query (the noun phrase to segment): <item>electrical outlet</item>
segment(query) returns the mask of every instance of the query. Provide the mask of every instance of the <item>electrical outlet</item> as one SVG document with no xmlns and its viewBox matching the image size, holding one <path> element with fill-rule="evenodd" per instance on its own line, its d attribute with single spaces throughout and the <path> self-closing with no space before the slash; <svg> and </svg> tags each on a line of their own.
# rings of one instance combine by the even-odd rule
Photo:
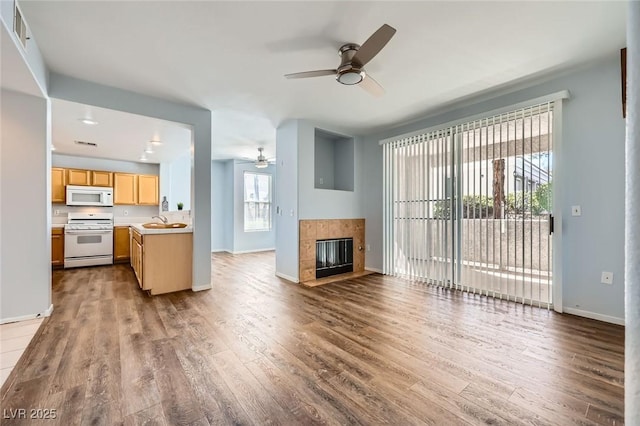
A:
<svg viewBox="0 0 640 426">
<path fill-rule="evenodd" d="M 571 207 L 572 216 L 581 216 L 581 206 L 577 205 Z"/>
<path fill-rule="evenodd" d="M 322 184 L 324 183 L 324 179 L 323 178 L 319 178 L 319 183 Z"/>
<path fill-rule="evenodd" d="M 614 273 L 610 272 L 603 271 L 601 277 L 601 283 L 611 285 L 613 282 L 613 274 Z"/>
<path fill-rule="evenodd" d="M 55 216 L 60 215 L 60 210 L 58 209 L 57 208 L 54 212 L 54 214 L 57 215 Z"/>
<path fill-rule="evenodd" d="M 371 248 L 370 244 L 366 244 L 366 251 L 370 251 L 371 249 Z"/>
<path fill-rule="evenodd" d="M 124 216 L 128 216 L 128 210 L 124 210 L 123 213 Z"/>
</svg>

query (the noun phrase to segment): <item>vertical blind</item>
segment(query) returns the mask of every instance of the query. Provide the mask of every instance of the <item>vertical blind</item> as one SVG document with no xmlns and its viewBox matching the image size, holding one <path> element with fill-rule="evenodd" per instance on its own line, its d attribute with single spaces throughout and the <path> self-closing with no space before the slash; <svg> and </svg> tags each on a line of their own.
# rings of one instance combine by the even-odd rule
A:
<svg viewBox="0 0 640 426">
<path fill-rule="evenodd" d="M 553 154 L 552 147 L 553 101 L 494 116 L 390 141 L 384 144 L 384 256 L 383 273 L 461 290 L 543 306 L 551 307 L 552 284 L 550 220 Z"/>
</svg>

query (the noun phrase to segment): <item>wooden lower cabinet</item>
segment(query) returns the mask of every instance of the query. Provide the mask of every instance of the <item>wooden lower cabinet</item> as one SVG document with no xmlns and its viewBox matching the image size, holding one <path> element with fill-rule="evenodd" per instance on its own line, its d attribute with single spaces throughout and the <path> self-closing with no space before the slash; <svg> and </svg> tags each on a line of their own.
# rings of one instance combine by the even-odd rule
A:
<svg viewBox="0 0 640 426">
<path fill-rule="evenodd" d="M 51 263 L 52 267 L 64 267 L 64 228 L 51 228 Z"/>
<path fill-rule="evenodd" d="M 192 287 L 192 262 L 193 240 L 192 233 L 141 234 L 132 228 L 131 233 L 131 257 L 130 262 L 136 276 L 141 289 L 149 291 L 151 295 L 155 295 L 189 289 Z"/>
<path fill-rule="evenodd" d="M 114 263 L 125 262 L 129 261 L 130 257 L 130 245 L 129 226 L 114 226 L 114 241 L 113 245 L 114 249 Z"/>
</svg>

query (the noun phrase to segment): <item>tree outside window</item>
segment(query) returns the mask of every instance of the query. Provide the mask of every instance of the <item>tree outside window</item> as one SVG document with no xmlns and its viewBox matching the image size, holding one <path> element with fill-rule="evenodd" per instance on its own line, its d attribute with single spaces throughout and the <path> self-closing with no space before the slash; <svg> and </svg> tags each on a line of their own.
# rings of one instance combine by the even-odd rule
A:
<svg viewBox="0 0 640 426">
<path fill-rule="evenodd" d="M 258 173 L 244 172 L 244 231 L 269 231 L 271 228 L 271 175 Z"/>
</svg>

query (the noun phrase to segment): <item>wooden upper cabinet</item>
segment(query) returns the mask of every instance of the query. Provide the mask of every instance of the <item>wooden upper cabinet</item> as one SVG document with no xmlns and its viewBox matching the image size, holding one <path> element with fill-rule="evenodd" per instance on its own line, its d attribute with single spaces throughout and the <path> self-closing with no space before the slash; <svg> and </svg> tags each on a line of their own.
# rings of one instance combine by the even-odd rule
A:
<svg viewBox="0 0 640 426">
<path fill-rule="evenodd" d="M 113 173 L 105 171 L 91 171 L 91 185 L 96 186 L 109 187 L 113 187 Z"/>
<path fill-rule="evenodd" d="M 143 205 L 158 205 L 159 203 L 158 176 L 152 175 L 138 175 L 138 204 Z"/>
<path fill-rule="evenodd" d="M 66 193 L 65 189 L 66 181 L 66 170 L 63 168 L 51 168 L 51 199 L 52 203 L 65 203 Z"/>
<path fill-rule="evenodd" d="M 138 204 L 137 194 L 138 196 L 138 175 L 122 173 L 113 173 L 114 189 L 114 204 L 126 204 L 131 205 Z"/>
<path fill-rule="evenodd" d="M 91 184 L 91 171 L 89 170 L 71 169 L 67 169 L 66 182 L 67 185 L 76 185 L 87 186 Z"/>
</svg>

